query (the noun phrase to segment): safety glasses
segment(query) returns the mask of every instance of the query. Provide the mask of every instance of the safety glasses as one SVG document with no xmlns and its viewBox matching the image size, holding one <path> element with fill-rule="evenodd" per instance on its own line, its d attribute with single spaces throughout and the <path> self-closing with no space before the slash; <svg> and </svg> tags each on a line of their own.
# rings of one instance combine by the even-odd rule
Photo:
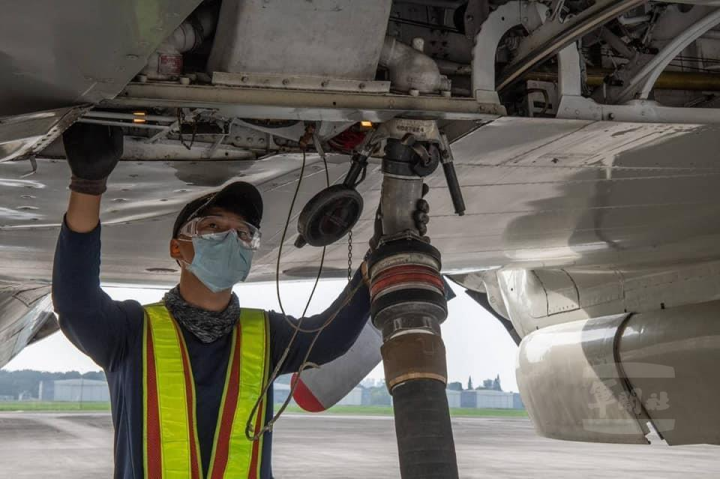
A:
<svg viewBox="0 0 720 479">
<path fill-rule="evenodd" d="M 198 236 L 203 236 L 224 233 L 231 230 L 235 230 L 237 235 L 244 247 L 253 250 L 259 250 L 261 234 L 258 228 L 246 222 L 221 216 L 206 216 L 195 218 L 188 222 L 179 230 L 179 234 L 191 238 Z"/>
</svg>

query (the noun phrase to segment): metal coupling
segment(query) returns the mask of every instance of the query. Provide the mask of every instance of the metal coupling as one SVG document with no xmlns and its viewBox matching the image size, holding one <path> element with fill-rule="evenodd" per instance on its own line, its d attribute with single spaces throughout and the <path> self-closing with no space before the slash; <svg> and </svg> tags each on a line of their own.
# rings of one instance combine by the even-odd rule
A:
<svg viewBox="0 0 720 479">
<path fill-rule="evenodd" d="M 440 253 L 426 242 L 410 237 L 382 243 L 369 259 L 371 306 L 371 313 L 375 326 L 382 331 L 384 343 L 381 349 L 388 389 L 392 392 L 393 388 L 407 381 L 419 379 L 430 379 L 447 383 L 447 374 L 444 345 L 440 333 L 440 324 L 447 318 L 447 306 L 444 283 L 440 274 Z"/>
<path fill-rule="evenodd" d="M 399 334 L 384 342 L 381 349 L 387 386 L 390 392 L 398 385 L 410 380 L 425 379 L 432 379 L 447 384 L 447 373 L 445 347 L 442 338 L 438 335 L 425 332 L 409 332 L 405 334 Z"/>
<path fill-rule="evenodd" d="M 439 251 L 429 244 L 413 237 L 407 237 L 381 243 L 380 247 L 369 257 L 368 266 L 370 275 L 371 311 L 374 325 L 381 330 L 386 341 L 399 332 L 413 330 L 422 330 L 440 335 L 440 324 L 447 318 L 447 302 L 445 296 L 444 283 L 440 274 L 441 264 Z"/>
</svg>

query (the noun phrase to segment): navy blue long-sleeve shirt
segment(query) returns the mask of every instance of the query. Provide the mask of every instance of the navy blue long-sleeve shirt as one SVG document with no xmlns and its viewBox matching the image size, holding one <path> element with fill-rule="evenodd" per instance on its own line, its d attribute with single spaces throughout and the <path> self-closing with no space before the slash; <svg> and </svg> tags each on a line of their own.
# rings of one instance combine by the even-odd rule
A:
<svg viewBox="0 0 720 479">
<path fill-rule="evenodd" d="M 137 301 L 113 301 L 100 287 L 100 226 L 88 233 L 73 232 L 64 223 L 58 239 L 53 272 L 53 298 L 61 329 L 71 342 L 104 369 L 109 383 L 114 430 L 115 478 L 144 478 L 143 459 L 142 327 L 145 312 Z M 198 435 L 204 471 L 208 471 L 218 413 L 224 386 L 231 341 L 229 334 L 209 344 L 203 343 L 181 326 L 190 357 L 197 397 Z M 302 328 L 315 328 L 325 323 L 329 316 L 339 310 L 336 317 L 319 337 L 309 357 L 309 362 L 324 364 L 344 354 L 356 340 L 369 317 L 370 301 L 368 288 L 363 284 L 361 273 L 357 272 L 345 290 L 325 312 L 302 320 Z M 271 311 L 268 315 L 269 322 L 271 365 L 273 370 L 289 343 L 294 331 L 281 314 Z M 314 335 L 301 332 L 296 336 L 280 374 L 295 372 L 300 366 Z M 271 433 L 265 433 L 261 467 L 261 479 L 271 479 Z M 351 299 L 343 306 L 348 291 L 354 291 Z M 266 421 L 272 417 L 273 412 L 271 406 L 267 410 Z M 266 404 L 272 405 L 272 387 Z M 295 325 L 299 320 L 288 317 Z"/>
</svg>

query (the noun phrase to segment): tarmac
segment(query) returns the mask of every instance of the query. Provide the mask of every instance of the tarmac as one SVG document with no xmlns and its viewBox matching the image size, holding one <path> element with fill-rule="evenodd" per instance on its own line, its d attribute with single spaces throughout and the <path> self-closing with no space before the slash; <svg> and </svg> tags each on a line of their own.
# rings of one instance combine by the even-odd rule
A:
<svg viewBox="0 0 720 479">
<path fill-rule="evenodd" d="M 453 424 L 461 479 L 500 478 L 633 478 L 654 479 L 677 478 L 720 478 L 720 449 L 713 446 L 667 447 L 656 436 L 648 446 L 575 443 L 545 439 L 536 435 L 529 420 L 512 418 L 453 418 Z M 273 468 L 276 479 L 399 478 L 393 419 L 389 417 L 288 414 L 277 423 L 274 433 Z M 0 478 L 64 478 L 83 479 L 112 477 L 112 426 L 108 413 L 0 413 Z"/>
</svg>

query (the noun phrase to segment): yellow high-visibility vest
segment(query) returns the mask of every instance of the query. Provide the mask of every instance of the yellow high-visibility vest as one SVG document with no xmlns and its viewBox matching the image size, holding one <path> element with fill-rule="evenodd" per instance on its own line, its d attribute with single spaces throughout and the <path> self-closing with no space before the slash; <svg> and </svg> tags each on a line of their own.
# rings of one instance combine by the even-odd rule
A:
<svg viewBox="0 0 720 479">
<path fill-rule="evenodd" d="M 144 435 L 144 469 L 146 479 L 185 479 L 258 478 L 260 474 L 262 441 L 248 441 L 245 432 L 247 421 L 267 381 L 269 358 L 268 322 L 263 310 L 242 309 L 240 319 L 232 332 L 232 343 L 223 395 L 216 426 L 209 471 L 203 471 L 197 432 L 196 399 L 193 375 L 186 344 L 179 326 L 162 303 L 145 306 L 145 320 L 143 337 Z M 256 434 L 262 428 L 266 405 L 264 398 L 253 419 Z"/>
</svg>

